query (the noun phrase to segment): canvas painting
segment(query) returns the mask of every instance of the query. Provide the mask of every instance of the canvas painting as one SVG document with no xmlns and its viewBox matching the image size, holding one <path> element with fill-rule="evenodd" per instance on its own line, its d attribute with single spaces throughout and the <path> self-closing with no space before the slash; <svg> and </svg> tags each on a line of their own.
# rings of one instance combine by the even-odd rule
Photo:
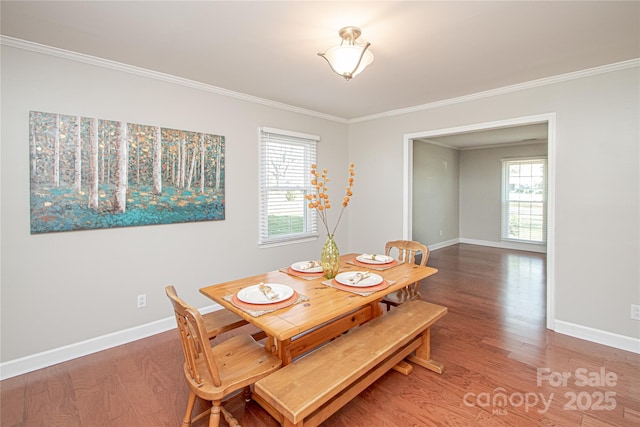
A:
<svg viewBox="0 0 640 427">
<path fill-rule="evenodd" d="M 30 132 L 30 176 L 31 234 L 41 233 L 217 220 L 225 219 L 225 141 L 224 136 L 85 117 L 32 111 L 29 118 Z"/>
</svg>

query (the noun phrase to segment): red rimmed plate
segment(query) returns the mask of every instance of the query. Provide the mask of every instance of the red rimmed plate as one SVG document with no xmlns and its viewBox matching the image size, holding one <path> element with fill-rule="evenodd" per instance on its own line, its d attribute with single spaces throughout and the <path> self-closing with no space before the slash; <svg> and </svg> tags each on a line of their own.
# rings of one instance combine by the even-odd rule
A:
<svg viewBox="0 0 640 427">
<path fill-rule="evenodd" d="M 274 283 L 266 283 L 246 287 L 237 292 L 237 298 L 244 303 L 255 304 L 274 304 L 289 299 L 293 293 L 293 289 L 285 285 Z M 261 287 L 264 286 L 270 289 L 269 294 L 272 298 L 270 299 L 262 292 Z"/>
<path fill-rule="evenodd" d="M 316 261 L 302 261 L 294 263 L 289 267 L 293 270 L 300 273 L 322 273 L 323 269 L 321 265 Z"/>
<path fill-rule="evenodd" d="M 368 277 L 363 278 L 355 283 L 351 282 L 357 280 L 357 276 L 365 274 L 365 271 L 349 271 L 338 274 L 334 280 L 343 285 L 353 287 L 366 287 L 366 288 L 378 285 L 384 280 L 383 277 L 377 274 L 368 272 Z"/>
<path fill-rule="evenodd" d="M 350 292 L 375 292 L 383 290 L 389 287 L 391 285 L 387 281 L 383 279 L 382 283 L 373 286 L 365 287 L 357 287 L 344 285 L 340 283 L 333 279 L 332 282 L 332 286 L 337 289 Z"/>
<path fill-rule="evenodd" d="M 391 256 L 374 254 L 361 254 L 356 257 L 356 260 L 364 264 L 379 265 L 389 264 L 394 260 Z"/>
<path fill-rule="evenodd" d="M 237 294 L 233 295 L 231 302 L 236 306 L 244 310 L 275 310 L 287 307 L 294 304 L 299 298 L 299 295 L 294 289 L 293 294 L 290 298 L 276 303 L 266 304 L 259 304 L 247 303 L 242 301 L 238 299 Z"/>
<path fill-rule="evenodd" d="M 398 265 L 398 261 L 394 259 L 394 260 L 389 263 L 383 264 L 372 264 L 361 262 L 356 258 L 352 261 L 354 265 L 355 265 L 367 268 L 377 269 L 380 270 L 389 268 Z"/>
<path fill-rule="evenodd" d="M 290 274 L 306 277 L 319 277 L 323 275 L 323 271 L 313 273 L 305 272 L 301 272 L 296 270 L 291 267 L 288 267 L 287 270 Z"/>
</svg>

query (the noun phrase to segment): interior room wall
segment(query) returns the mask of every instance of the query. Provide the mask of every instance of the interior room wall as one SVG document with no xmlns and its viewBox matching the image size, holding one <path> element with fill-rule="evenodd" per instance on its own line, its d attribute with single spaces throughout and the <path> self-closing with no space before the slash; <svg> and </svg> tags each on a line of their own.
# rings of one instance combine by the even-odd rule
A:
<svg viewBox="0 0 640 427">
<path fill-rule="evenodd" d="M 536 143 L 535 144 L 517 145 L 460 151 L 460 238 L 490 245 L 501 245 L 501 211 L 502 168 L 501 159 L 525 157 L 547 157 L 547 143 Z M 545 245 L 532 245 L 520 244 L 519 249 L 532 250 L 542 252 L 546 251 Z"/>
<path fill-rule="evenodd" d="M 319 135 L 318 165 L 328 169 L 334 183 L 346 182 L 348 171 L 347 143 L 348 129 L 344 122 L 335 121 L 222 95 L 195 87 L 80 61 L 2 45 L 1 56 L 1 153 L 1 363 L 13 361 L 84 342 L 90 347 L 93 340 L 170 318 L 172 313 L 164 291 L 165 285 L 174 284 L 181 296 L 197 307 L 207 307 L 213 303 L 199 294 L 198 289 L 203 286 L 278 268 L 295 261 L 319 256 L 325 238 L 299 244 L 258 249 L 258 127 L 265 126 Z M 226 139 L 226 220 L 220 221 L 30 235 L 29 172 L 29 114 L 31 110 L 115 120 L 223 135 Z M 348 248 L 347 213 L 336 236 L 339 249 Z M 147 308 L 136 309 L 137 294 L 147 294 Z M 343 186 L 328 189 L 331 197 L 342 198 Z"/>
<path fill-rule="evenodd" d="M 459 231 L 460 227 L 459 196 L 460 191 L 459 174 L 459 151 L 454 149 L 415 140 L 413 144 L 413 189 L 412 239 L 423 243 L 431 248 L 443 242 L 458 240 L 460 236 Z"/>
<path fill-rule="evenodd" d="M 640 304 L 640 273 L 637 262 L 640 258 L 639 163 L 640 72 L 636 63 L 633 67 L 601 69 L 564 79 L 558 79 L 535 85 L 528 85 L 485 96 L 470 97 L 408 110 L 403 114 L 392 114 L 360 119 L 349 125 L 349 156 L 359 163 L 370 186 L 360 191 L 350 213 L 349 230 L 351 245 L 360 248 L 380 248 L 385 241 L 400 238 L 403 232 L 403 147 L 405 135 L 550 113 L 556 113 L 555 139 L 555 205 L 551 213 L 555 218 L 555 252 L 551 261 L 555 263 L 555 313 L 552 320 L 555 329 L 573 335 L 622 345 L 640 352 L 638 321 L 630 319 L 630 304 Z M 369 209 L 380 205 L 385 209 Z"/>
</svg>

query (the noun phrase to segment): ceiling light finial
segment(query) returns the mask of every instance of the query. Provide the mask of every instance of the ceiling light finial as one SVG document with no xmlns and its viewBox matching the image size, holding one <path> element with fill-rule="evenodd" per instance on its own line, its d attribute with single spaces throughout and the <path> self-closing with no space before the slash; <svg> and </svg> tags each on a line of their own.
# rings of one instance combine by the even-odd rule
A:
<svg viewBox="0 0 640 427">
<path fill-rule="evenodd" d="M 361 34 L 361 29 L 350 26 L 340 29 L 339 34 L 342 40 L 341 45 L 330 48 L 324 53 L 318 53 L 318 55 L 324 58 L 335 73 L 341 76 L 347 81 L 354 77 L 365 69 L 373 61 L 374 57 L 373 53 L 368 49 L 371 43 L 361 44 L 357 44 L 357 40 Z"/>
</svg>

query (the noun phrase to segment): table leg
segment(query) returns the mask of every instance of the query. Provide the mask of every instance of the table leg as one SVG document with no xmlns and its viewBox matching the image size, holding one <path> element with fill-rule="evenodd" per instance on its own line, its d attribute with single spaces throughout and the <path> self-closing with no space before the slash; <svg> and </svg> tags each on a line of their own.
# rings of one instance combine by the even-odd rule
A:
<svg viewBox="0 0 640 427">
<path fill-rule="evenodd" d="M 281 341 L 277 341 L 277 350 L 278 356 L 282 361 L 282 366 L 285 366 L 291 363 L 293 358 L 290 349 L 291 339 Z"/>
<path fill-rule="evenodd" d="M 277 349 L 276 348 L 274 338 L 271 336 L 267 336 L 267 339 L 265 345 L 265 349 L 273 354 L 275 354 Z"/>
<path fill-rule="evenodd" d="M 370 303 L 371 311 L 371 319 L 375 318 L 382 315 L 383 313 L 382 309 L 380 305 L 382 299 L 380 299 Z"/>
<path fill-rule="evenodd" d="M 416 350 L 414 354 L 407 357 L 406 359 L 418 365 L 433 371 L 441 375 L 444 371 L 444 365 L 441 363 L 430 358 L 430 328 L 427 328 L 422 335 L 422 343 Z"/>
</svg>

